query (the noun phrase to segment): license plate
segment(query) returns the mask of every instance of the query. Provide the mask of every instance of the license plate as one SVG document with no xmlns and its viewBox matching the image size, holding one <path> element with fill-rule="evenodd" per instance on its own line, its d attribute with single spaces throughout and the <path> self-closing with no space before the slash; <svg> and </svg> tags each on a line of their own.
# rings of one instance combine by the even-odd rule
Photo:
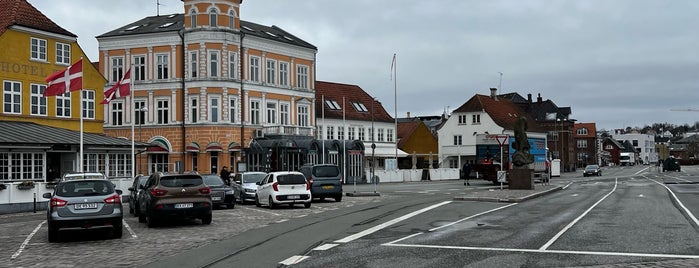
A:
<svg viewBox="0 0 699 268">
<path fill-rule="evenodd" d="M 220 201 L 221 199 L 221 197 L 212 197 L 212 201 Z"/>
<path fill-rule="evenodd" d="M 93 209 L 97 208 L 97 203 L 78 203 L 80 204 L 75 204 L 75 209 Z"/>
<path fill-rule="evenodd" d="M 300 199 L 300 196 L 296 195 L 291 195 L 286 198 L 288 199 Z"/>
<path fill-rule="evenodd" d="M 193 203 L 184 203 L 180 204 L 176 204 L 173 206 L 177 209 L 187 208 L 191 208 L 193 207 Z"/>
<path fill-rule="evenodd" d="M 322 188 L 327 190 L 332 189 L 335 187 L 332 185 L 324 185 L 326 186 L 322 186 Z"/>
</svg>

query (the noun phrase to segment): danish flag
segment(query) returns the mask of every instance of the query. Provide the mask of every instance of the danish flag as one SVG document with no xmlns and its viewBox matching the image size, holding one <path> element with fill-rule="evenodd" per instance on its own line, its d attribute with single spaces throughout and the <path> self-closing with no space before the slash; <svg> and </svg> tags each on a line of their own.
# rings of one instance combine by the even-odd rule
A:
<svg viewBox="0 0 699 268">
<path fill-rule="evenodd" d="M 46 89 L 43 95 L 44 97 L 60 95 L 67 93 L 71 91 L 77 91 L 82 89 L 82 78 L 83 74 L 82 69 L 82 58 L 80 60 L 63 70 L 56 72 L 45 79 L 48 84 Z"/>
<path fill-rule="evenodd" d="M 114 85 L 104 92 L 104 99 L 100 104 L 108 104 L 112 100 L 118 98 L 124 97 L 130 95 L 131 90 L 130 87 L 131 82 L 130 75 L 131 68 L 128 69 L 121 80 L 115 83 Z"/>
</svg>

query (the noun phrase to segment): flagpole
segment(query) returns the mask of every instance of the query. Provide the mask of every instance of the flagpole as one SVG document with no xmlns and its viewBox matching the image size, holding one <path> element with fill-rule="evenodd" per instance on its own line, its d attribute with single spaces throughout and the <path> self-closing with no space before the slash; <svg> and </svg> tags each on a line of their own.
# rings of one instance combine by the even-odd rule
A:
<svg viewBox="0 0 699 268">
<path fill-rule="evenodd" d="M 321 112 L 322 110 L 322 125 L 321 132 L 322 152 L 322 164 L 325 164 L 325 139 L 327 128 L 325 124 L 324 108 L 325 102 L 324 95 L 322 95 Z"/>
<path fill-rule="evenodd" d="M 132 160 L 131 164 L 132 170 L 131 177 L 135 177 L 135 171 L 136 173 L 135 166 L 136 159 L 135 154 L 135 133 L 134 135 L 135 127 L 135 120 L 136 116 L 135 105 L 135 94 L 133 93 L 134 89 L 133 85 L 133 81 L 134 80 L 129 77 L 129 83 L 130 87 L 129 88 L 131 100 L 132 117 L 131 120 L 131 140 Z M 133 62 L 128 71 L 132 70 L 133 66 Z"/>
<path fill-rule="evenodd" d="M 83 168 L 84 146 L 84 141 L 83 143 L 84 135 L 83 114 L 83 100 L 82 98 L 83 88 L 80 89 L 79 98 L 79 102 L 80 124 L 80 151 L 78 159 L 79 163 L 78 164 L 78 172 L 83 172 Z M 84 70 L 83 56 L 80 57 L 81 66 L 81 70 Z"/>
<path fill-rule="evenodd" d="M 396 135 L 394 140 L 395 142 L 395 159 L 396 169 L 398 169 L 398 143 L 397 130 L 398 132 L 397 125 L 397 94 L 397 70 L 396 53 L 394 53 L 394 69 L 393 67 L 394 75 L 394 108 L 395 130 L 395 135 Z"/>
</svg>

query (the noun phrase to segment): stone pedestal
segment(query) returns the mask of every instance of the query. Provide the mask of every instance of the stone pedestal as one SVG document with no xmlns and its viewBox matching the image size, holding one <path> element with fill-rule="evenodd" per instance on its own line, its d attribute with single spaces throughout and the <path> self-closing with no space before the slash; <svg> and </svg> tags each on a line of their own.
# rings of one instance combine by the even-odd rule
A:
<svg viewBox="0 0 699 268">
<path fill-rule="evenodd" d="M 508 181 L 509 189 L 519 189 L 530 190 L 534 189 L 533 176 L 533 169 L 521 169 L 515 168 L 511 170 L 510 169 Z"/>
</svg>

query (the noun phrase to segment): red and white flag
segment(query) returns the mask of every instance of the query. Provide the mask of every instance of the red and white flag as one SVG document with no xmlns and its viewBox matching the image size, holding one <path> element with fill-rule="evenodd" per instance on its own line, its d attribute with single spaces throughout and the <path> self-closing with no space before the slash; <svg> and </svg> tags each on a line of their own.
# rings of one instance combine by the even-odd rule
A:
<svg viewBox="0 0 699 268">
<path fill-rule="evenodd" d="M 48 84 L 46 89 L 43 95 L 44 97 L 60 95 L 67 93 L 71 91 L 77 91 L 82 89 L 82 78 L 83 74 L 82 69 L 82 58 L 80 60 L 63 70 L 56 72 L 45 79 Z"/>
<path fill-rule="evenodd" d="M 104 99 L 100 104 L 108 104 L 112 100 L 118 98 L 124 97 L 130 95 L 131 91 L 130 86 L 131 82 L 130 75 L 131 68 L 128 69 L 121 80 L 117 82 L 111 87 L 104 92 Z"/>
</svg>

